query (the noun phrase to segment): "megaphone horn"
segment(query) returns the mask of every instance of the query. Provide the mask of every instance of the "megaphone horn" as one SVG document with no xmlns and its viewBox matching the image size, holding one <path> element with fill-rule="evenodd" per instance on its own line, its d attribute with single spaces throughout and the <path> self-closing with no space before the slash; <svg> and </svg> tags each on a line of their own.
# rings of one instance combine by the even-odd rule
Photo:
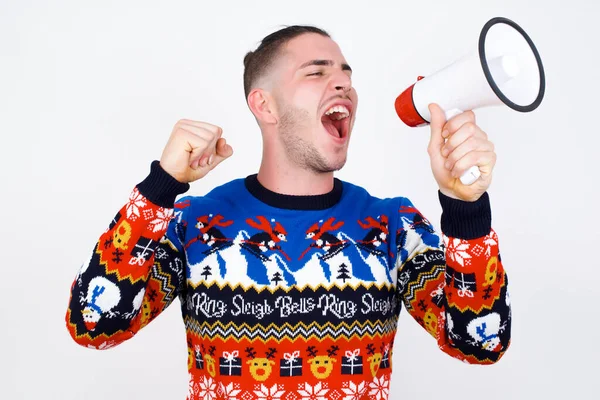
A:
<svg viewBox="0 0 600 400">
<path fill-rule="evenodd" d="M 540 56 L 532 40 L 520 26 L 507 18 L 494 17 L 485 24 L 480 34 L 477 49 L 430 76 L 420 78 L 397 97 L 395 104 L 396 111 L 401 120 L 411 128 L 430 124 L 429 104 L 436 103 L 443 109 L 447 120 L 464 111 L 489 106 L 505 105 L 519 112 L 529 112 L 535 110 L 540 104 L 544 96 L 545 88 L 545 74 Z M 477 166 L 472 166 L 460 179 L 463 184 L 470 185 L 478 179 L 481 174 Z"/>
</svg>

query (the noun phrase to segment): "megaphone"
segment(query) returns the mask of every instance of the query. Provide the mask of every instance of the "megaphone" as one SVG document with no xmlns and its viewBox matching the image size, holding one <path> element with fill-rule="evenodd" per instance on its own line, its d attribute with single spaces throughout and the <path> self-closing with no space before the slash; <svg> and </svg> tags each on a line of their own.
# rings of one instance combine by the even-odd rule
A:
<svg viewBox="0 0 600 400">
<path fill-rule="evenodd" d="M 428 108 L 429 103 L 437 103 L 444 111 L 447 119 L 468 110 L 489 106 L 505 105 L 519 112 L 531 112 L 539 106 L 543 98 L 545 90 L 545 74 L 540 56 L 532 40 L 520 26 L 507 18 L 495 17 L 486 23 L 480 33 L 477 49 L 430 76 L 418 78 L 416 82 L 399 95 L 395 102 L 395 108 L 398 115 L 405 124 L 411 127 L 428 125 L 431 117 Z M 462 184 L 469 185 L 475 182 L 481 174 L 477 166 L 473 166 L 460 177 Z"/>
</svg>

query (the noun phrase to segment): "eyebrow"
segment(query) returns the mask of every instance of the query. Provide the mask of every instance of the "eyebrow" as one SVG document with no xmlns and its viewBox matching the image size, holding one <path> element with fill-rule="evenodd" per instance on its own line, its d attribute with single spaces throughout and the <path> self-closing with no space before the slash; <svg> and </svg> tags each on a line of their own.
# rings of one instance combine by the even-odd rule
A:
<svg viewBox="0 0 600 400">
<path fill-rule="evenodd" d="M 334 61 L 330 60 L 314 59 L 316 60 L 311 60 L 302 64 L 298 69 L 302 69 L 311 66 L 332 66 L 335 64 Z M 342 62 L 341 66 L 342 70 L 346 70 L 352 72 L 352 68 L 347 64 Z"/>
</svg>

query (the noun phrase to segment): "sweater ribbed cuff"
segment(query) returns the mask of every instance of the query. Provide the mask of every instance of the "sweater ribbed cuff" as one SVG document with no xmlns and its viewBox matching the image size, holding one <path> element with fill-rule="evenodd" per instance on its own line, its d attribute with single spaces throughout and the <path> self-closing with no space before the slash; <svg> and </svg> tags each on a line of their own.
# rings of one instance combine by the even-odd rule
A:
<svg viewBox="0 0 600 400">
<path fill-rule="evenodd" d="M 164 170 L 160 165 L 160 161 L 156 160 L 151 163 L 150 173 L 144 180 L 137 185 L 139 192 L 151 202 L 161 207 L 169 208 L 173 208 L 177 195 L 184 193 L 190 188 L 189 183 L 182 183 L 178 181 Z"/>
<path fill-rule="evenodd" d="M 486 192 L 476 201 L 470 202 L 454 199 L 447 196 L 438 191 L 440 203 L 442 208 L 441 227 L 442 231 L 446 236 L 468 240 L 482 237 L 490 233 L 491 229 L 491 210 L 488 192 Z"/>
</svg>

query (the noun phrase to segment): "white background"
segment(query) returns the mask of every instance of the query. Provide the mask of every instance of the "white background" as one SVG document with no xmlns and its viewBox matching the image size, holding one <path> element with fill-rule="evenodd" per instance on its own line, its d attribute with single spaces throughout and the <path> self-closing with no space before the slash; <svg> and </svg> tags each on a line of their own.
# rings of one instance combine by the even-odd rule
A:
<svg viewBox="0 0 600 400">
<path fill-rule="evenodd" d="M 395 354 L 391 399 L 521 399 L 600 398 L 598 285 L 600 274 L 598 131 L 599 3 L 591 0 L 415 1 L 297 1 L 186 1 L 0 1 L 0 92 L 1 256 L 0 399 L 184 399 L 187 392 L 186 347 L 178 302 L 130 341 L 106 352 L 83 349 L 70 340 L 64 321 L 70 285 L 80 265 L 135 184 L 146 176 L 151 161 L 159 158 L 174 123 L 183 117 L 221 125 L 236 155 L 190 189 L 190 194 L 202 195 L 216 185 L 256 172 L 261 155 L 260 133 L 243 99 L 242 58 L 266 34 L 288 24 L 314 24 L 330 31 L 353 68 L 360 103 L 347 166 L 336 176 L 363 186 L 379 197 L 407 195 L 438 228 L 440 209 L 426 151 L 428 128 L 411 129 L 403 125 L 393 110 L 393 99 L 418 76 L 432 73 L 475 46 L 480 29 L 493 16 L 505 16 L 519 23 L 532 37 L 542 56 L 547 76 L 547 94 L 539 110 L 525 115 L 503 107 L 478 110 L 478 122 L 496 144 L 498 161 L 491 190 L 494 229 L 498 232 L 504 264 L 509 274 L 514 317 L 511 349 L 496 366 L 467 366 L 441 353 L 431 338 L 405 313 L 401 319 Z"/>
</svg>

